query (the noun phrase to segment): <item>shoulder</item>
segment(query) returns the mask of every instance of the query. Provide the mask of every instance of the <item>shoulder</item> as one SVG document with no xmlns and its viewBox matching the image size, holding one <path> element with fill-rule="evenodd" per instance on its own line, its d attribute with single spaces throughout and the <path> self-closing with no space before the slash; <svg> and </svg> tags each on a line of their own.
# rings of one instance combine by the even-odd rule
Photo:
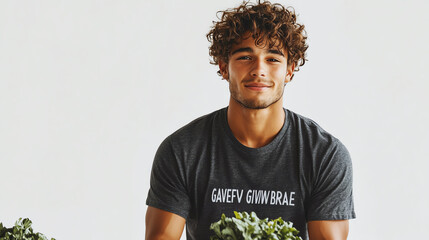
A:
<svg viewBox="0 0 429 240">
<path fill-rule="evenodd" d="M 171 138 L 175 138 L 188 137 L 188 135 L 196 134 L 200 134 L 204 132 L 209 130 L 216 125 L 219 120 L 221 120 L 221 116 L 225 112 L 225 108 L 223 108 L 202 116 L 190 122 L 177 130 L 170 135 Z"/>
<path fill-rule="evenodd" d="M 297 138 L 306 146 L 311 148 L 314 150 L 319 150 L 323 152 L 337 150 L 344 152 L 347 152 L 347 150 L 343 143 L 337 138 L 323 128 L 317 123 L 313 120 L 309 118 L 296 113 L 290 110 L 286 109 L 287 113 L 288 112 L 291 130 L 290 132 Z"/>
<path fill-rule="evenodd" d="M 166 161 L 170 163 L 172 159 L 176 159 L 178 165 L 182 164 L 181 161 L 190 161 L 202 151 L 208 144 L 213 135 L 213 131 L 218 131 L 217 129 L 221 118 L 223 109 L 221 109 L 200 117 L 190 122 L 177 130 L 164 139 L 159 146 L 155 156 L 155 162 Z"/>
<path fill-rule="evenodd" d="M 325 184 L 337 182 L 344 182 L 345 184 L 352 181 L 352 163 L 350 154 L 348 150 L 342 142 L 324 129 L 321 126 L 311 119 L 300 115 L 288 110 L 290 114 L 290 134 L 297 150 L 301 154 L 302 158 L 303 167 L 312 184 L 311 188 L 321 186 L 317 189 L 323 189 L 328 188 Z"/>
<path fill-rule="evenodd" d="M 298 134 L 302 135 L 306 135 L 309 137 L 314 137 L 327 140 L 338 140 L 331 134 L 324 129 L 317 123 L 313 120 L 309 118 L 296 113 L 288 109 L 285 110 L 288 112 L 288 119 L 292 128 L 292 131 L 295 131 L 297 135 Z"/>
<path fill-rule="evenodd" d="M 202 116 L 188 123 L 177 130 L 168 136 L 164 141 L 164 143 L 168 143 L 176 146 L 179 145 L 183 147 L 183 145 L 192 145 L 206 137 L 211 136 L 211 132 L 219 130 L 221 128 L 221 124 L 222 118 L 227 108 L 223 108 Z"/>
</svg>

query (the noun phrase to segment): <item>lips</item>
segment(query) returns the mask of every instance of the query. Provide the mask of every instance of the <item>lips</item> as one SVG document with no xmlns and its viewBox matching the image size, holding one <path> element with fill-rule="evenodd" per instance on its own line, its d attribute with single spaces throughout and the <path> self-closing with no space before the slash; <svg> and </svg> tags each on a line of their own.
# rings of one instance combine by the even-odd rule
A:
<svg viewBox="0 0 429 240">
<path fill-rule="evenodd" d="M 264 90 L 272 87 L 273 86 L 268 84 L 257 82 L 253 82 L 249 83 L 246 83 L 244 86 L 249 89 L 252 90 L 258 91 L 262 91 Z"/>
<path fill-rule="evenodd" d="M 271 87 L 271 86 L 266 84 L 260 83 L 248 83 L 250 84 L 245 84 L 246 87 Z"/>
</svg>

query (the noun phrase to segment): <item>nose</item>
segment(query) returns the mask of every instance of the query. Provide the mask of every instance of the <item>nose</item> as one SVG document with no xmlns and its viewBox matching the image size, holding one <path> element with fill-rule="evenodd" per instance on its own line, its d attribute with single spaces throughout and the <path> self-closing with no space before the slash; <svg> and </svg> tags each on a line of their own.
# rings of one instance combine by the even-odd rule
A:
<svg viewBox="0 0 429 240">
<path fill-rule="evenodd" d="M 259 60 L 255 60 L 252 66 L 250 73 L 251 76 L 254 77 L 259 78 L 257 77 L 265 78 L 266 76 L 266 70 L 265 61 L 261 59 Z"/>
</svg>

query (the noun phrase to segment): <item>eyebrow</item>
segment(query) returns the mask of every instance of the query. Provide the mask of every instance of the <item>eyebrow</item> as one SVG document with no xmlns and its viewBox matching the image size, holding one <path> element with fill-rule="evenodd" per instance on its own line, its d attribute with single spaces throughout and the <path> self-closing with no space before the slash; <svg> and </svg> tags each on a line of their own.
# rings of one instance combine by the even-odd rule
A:
<svg viewBox="0 0 429 240">
<path fill-rule="evenodd" d="M 284 58 L 284 54 L 280 51 L 275 49 L 269 49 L 268 52 L 273 54 L 277 54 L 283 56 Z"/>
<path fill-rule="evenodd" d="M 246 52 L 253 53 L 253 49 L 249 47 L 244 47 L 246 48 L 241 48 L 237 49 L 234 51 L 233 51 L 231 55 L 233 55 L 237 53 L 244 52 Z"/>
<path fill-rule="evenodd" d="M 233 51 L 231 55 L 233 55 L 237 53 L 244 52 L 252 53 L 254 52 L 252 48 L 248 47 L 243 47 L 245 48 L 241 48 L 234 50 L 236 51 Z M 281 51 L 274 49 L 268 49 L 267 52 L 272 54 L 276 54 L 284 57 L 284 55 Z"/>
</svg>

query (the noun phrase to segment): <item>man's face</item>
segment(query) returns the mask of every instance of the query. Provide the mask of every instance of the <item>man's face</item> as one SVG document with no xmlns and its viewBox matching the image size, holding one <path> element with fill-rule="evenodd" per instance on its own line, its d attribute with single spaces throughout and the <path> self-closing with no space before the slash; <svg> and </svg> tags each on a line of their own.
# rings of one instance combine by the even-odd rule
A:
<svg viewBox="0 0 429 240">
<path fill-rule="evenodd" d="M 294 65 L 287 66 L 287 52 L 283 49 L 275 48 L 271 49 L 264 43 L 256 47 L 254 38 L 248 37 L 232 47 L 228 63 L 220 62 L 220 67 L 222 75 L 229 83 L 231 98 L 246 108 L 253 109 L 263 109 L 268 107 L 282 99 L 285 83 L 290 81 L 294 69 Z"/>
</svg>

